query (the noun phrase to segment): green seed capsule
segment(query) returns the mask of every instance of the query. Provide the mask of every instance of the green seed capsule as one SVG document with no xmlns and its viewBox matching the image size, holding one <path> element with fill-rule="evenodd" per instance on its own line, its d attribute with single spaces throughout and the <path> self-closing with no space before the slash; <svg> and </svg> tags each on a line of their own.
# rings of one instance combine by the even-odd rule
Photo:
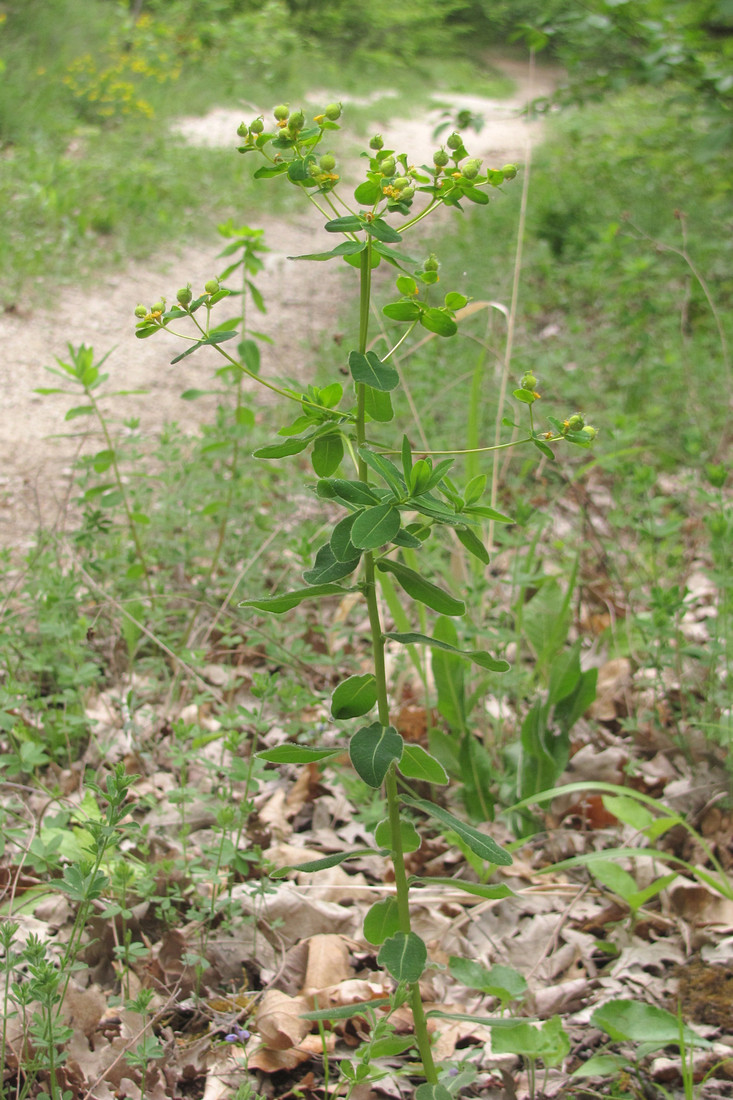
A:
<svg viewBox="0 0 733 1100">
<path fill-rule="evenodd" d="M 584 426 L 584 419 L 582 415 L 578 414 L 573 414 L 565 423 L 567 430 L 574 431 L 580 431 Z"/>
<path fill-rule="evenodd" d="M 379 166 L 381 172 L 383 176 L 388 177 L 392 176 L 395 172 L 396 164 L 394 157 L 388 157 L 381 162 Z"/>
<path fill-rule="evenodd" d="M 531 391 L 535 391 L 537 384 L 537 379 L 531 372 L 527 372 L 521 377 L 520 386 L 524 389 Z"/>
<path fill-rule="evenodd" d="M 445 167 L 449 162 L 450 158 L 445 149 L 439 149 L 433 155 L 433 162 L 438 167 Z"/>
<path fill-rule="evenodd" d="M 276 120 L 281 121 L 288 119 L 289 113 L 289 109 L 287 105 L 282 104 L 275 107 L 273 111 L 274 116 Z"/>
<path fill-rule="evenodd" d="M 517 166 L 513 164 L 507 164 L 502 167 L 501 171 L 503 172 L 505 180 L 510 180 L 515 178 L 517 174 L 518 170 Z"/>
<path fill-rule="evenodd" d="M 590 442 L 596 437 L 597 433 L 596 428 L 590 425 L 586 425 L 581 429 L 581 434 L 586 435 Z"/>
<path fill-rule="evenodd" d="M 261 134 L 264 130 L 264 121 L 262 117 L 259 117 L 251 122 L 249 129 L 251 133 L 256 134 Z"/>
<path fill-rule="evenodd" d="M 165 310 L 165 299 L 161 299 L 161 300 L 155 303 L 151 307 L 151 313 L 163 313 Z"/>
<path fill-rule="evenodd" d="M 464 162 L 463 166 L 461 168 L 461 175 L 465 178 L 471 180 L 476 178 L 479 173 L 481 162 L 480 160 L 473 158 Z"/>
<path fill-rule="evenodd" d="M 242 138 L 246 138 L 249 133 L 249 129 L 246 124 L 247 123 L 242 122 L 237 129 L 237 135 Z"/>
<path fill-rule="evenodd" d="M 423 271 L 437 271 L 439 268 L 439 262 L 437 256 L 432 252 L 423 263 Z"/>
<path fill-rule="evenodd" d="M 410 185 L 405 187 L 400 191 L 399 196 L 400 200 L 404 200 L 406 201 L 414 197 L 415 191 L 415 186 Z"/>
<path fill-rule="evenodd" d="M 303 110 L 298 110 L 291 113 L 288 119 L 288 127 L 291 131 L 298 132 L 303 128 L 305 121 L 305 116 Z"/>
<path fill-rule="evenodd" d="M 176 296 L 178 301 L 181 306 L 185 307 L 191 303 L 193 297 L 190 285 L 179 290 Z"/>
<path fill-rule="evenodd" d="M 142 304 L 138 304 L 134 311 L 134 315 L 139 318 L 143 318 L 147 316 L 148 312 L 147 307 Z"/>
<path fill-rule="evenodd" d="M 455 151 L 461 148 L 463 144 L 463 140 L 460 134 L 453 132 L 448 136 L 446 143 L 448 148 Z"/>
<path fill-rule="evenodd" d="M 369 148 L 373 150 L 380 150 L 383 148 L 384 144 L 383 138 L 379 135 L 374 135 L 370 140 L 369 144 Z"/>
<path fill-rule="evenodd" d="M 214 278 L 209 280 L 204 284 L 204 288 L 207 294 L 214 294 L 218 292 L 220 288 L 219 280 L 216 278 Z"/>
<path fill-rule="evenodd" d="M 325 154 L 319 158 L 319 165 L 322 170 L 326 172 L 330 172 L 335 168 L 336 160 L 334 156 L 330 154 Z"/>
<path fill-rule="evenodd" d="M 342 111 L 342 103 L 332 103 L 327 106 L 324 111 L 325 117 L 331 121 L 335 121 L 340 118 Z"/>
</svg>

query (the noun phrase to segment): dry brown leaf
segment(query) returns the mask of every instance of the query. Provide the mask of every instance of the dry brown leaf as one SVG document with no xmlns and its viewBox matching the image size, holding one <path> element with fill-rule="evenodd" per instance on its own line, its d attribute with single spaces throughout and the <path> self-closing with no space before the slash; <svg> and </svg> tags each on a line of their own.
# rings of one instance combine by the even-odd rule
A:
<svg viewBox="0 0 733 1100">
<path fill-rule="evenodd" d="M 343 937 L 331 934 L 322 934 L 311 937 L 308 943 L 308 958 L 303 987 L 303 995 L 317 993 L 328 987 L 335 986 L 351 977 L 352 971 L 349 949 Z"/>
<path fill-rule="evenodd" d="M 693 925 L 715 926 L 718 931 L 729 932 L 733 931 L 733 901 L 722 896 L 702 883 L 685 880 L 678 880 L 667 890 L 675 913 L 684 920 Z"/>
<path fill-rule="evenodd" d="M 310 1029 L 310 1023 L 300 1018 L 302 1013 L 309 1010 L 308 1002 L 303 997 L 291 997 L 278 990 L 272 989 L 265 992 L 256 1014 L 256 1026 L 264 1045 L 273 1050 L 285 1050 L 298 1045 Z"/>
<path fill-rule="evenodd" d="M 589 716 L 597 721 L 607 722 L 614 721 L 618 716 L 627 713 L 626 696 L 631 684 L 631 662 L 626 658 L 618 658 L 607 662 L 599 669 L 598 674 L 596 697 L 588 712 Z"/>
<path fill-rule="evenodd" d="M 252 1070 L 258 1070 L 265 1073 L 272 1074 L 285 1070 L 293 1070 L 299 1065 L 310 1060 L 311 1053 L 296 1047 L 292 1047 L 286 1050 L 275 1050 L 264 1046 L 255 1049 L 248 1056 L 248 1067 Z"/>
</svg>

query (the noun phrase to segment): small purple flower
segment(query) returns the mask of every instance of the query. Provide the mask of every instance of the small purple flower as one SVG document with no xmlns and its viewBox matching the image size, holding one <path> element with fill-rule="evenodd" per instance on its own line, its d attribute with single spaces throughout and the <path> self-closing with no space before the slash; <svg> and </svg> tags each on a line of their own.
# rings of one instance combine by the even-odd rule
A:
<svg viewBox="0 0 733 1100">
<path fill-rule="evenodd" d="M 250 1037 L 250 1032 L 244 1029 L 238 1024 L 235 1023 L 232 1028 L 231 1032 L 225 1036 L 225 1041 L 229 1043 L 245 1043 Z"/>
</svg>

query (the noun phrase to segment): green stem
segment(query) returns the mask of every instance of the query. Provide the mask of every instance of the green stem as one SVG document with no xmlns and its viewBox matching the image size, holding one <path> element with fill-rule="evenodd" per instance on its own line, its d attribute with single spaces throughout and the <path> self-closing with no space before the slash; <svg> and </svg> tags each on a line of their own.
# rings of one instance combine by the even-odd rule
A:
<svg viewBox="0 0 733 1100">
<path fill-rule="evenodd" d="M 379 721 L 382 726 L 390 726 L 390 715 L 384 654 L 385 640 L 381 626 L 376 587 L 374 556 L 372 550 L 364 553 L 364 593 L 367 605 L 372 643 L 374 672 L 377 690 L 377 701 Z M 400 820 L 400 804 L 394 762 L 385 776 L 385 789 L 390 826 L 392 857 L 400 930 L 408 935 L 411 930 L 408 883 L 401 837 Z M 430 1084 L 436 1084 L 438 1079 L 432 1053 L 426 1018 L 418 983 L 414 982 L 410 990 L 415 1033 L 426 1079 Z M 363 355 L 367 348 L 371 285 L 371 238 L 361 256 L 360 275 L 360 305 L 359 350 Z M 357 413 L 356 430 L 357 446 L 361 447 L 365 441 L 365 384 L 357 383 Z M 359 479 L 368 481 L 368 467 L 360 456 L 359 461 Z"/>
</svg>

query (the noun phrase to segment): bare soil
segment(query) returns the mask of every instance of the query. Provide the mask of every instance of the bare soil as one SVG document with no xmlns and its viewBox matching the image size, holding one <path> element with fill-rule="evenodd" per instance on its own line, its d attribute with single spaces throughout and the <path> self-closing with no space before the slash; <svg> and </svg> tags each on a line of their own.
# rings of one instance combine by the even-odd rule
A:
<svg viewBox="0 0 733 1100">
<path fill-rule="evenodd" d="M 185 389 L 205 386 L 217 357 L 205 349 L 174 367 L 168 364 L 181 345 L 164 335 L 139 342 L 135 337 L 133 308 L 140 302 L 148 305 L 163 295 L 172 301 L 178 287 L 190 281 L 195 291 L 222 268 L 217 257 L 222 241 L 199 242 L 114 273 L 103 272 L 91 288 L 66 287 L 47 305 L 29 312 L 0 314 L 0 342 L 4 356 L 4 391 L 0 411 L 0 545 L 22 550 L 32 543 L 36 530 L 63 523 L 72 490 L 73 463 L 79 452 L 101 444 L 87 437 L 87 418 L 64 422 L 66 409 L 79 401 L 64 397 L 39 396 L 34 389 L 57 384 L 44 368 L 68 356 L 68 344 L 92 346 L 98 358 L 109 353 L 105 365 L 111 389 L 147 389 L 148 397 L 114 398 L 115 417 L 139 416 L 144 433 L 154 436 L 165 423 L 177 422 L 183 432 L 194 431 L 207 411 L 205 404 L 180 400 Z M 321 219 L 316 209 L 308 208 L 289 220 L 259 212 L 250 224 L 265 231 L 264 240 L 270 249 L 258 285 L 269 307 L 268 315 L 255 317 L 255 327 L 273 337 L 274 344 L 263 349 L 263 374 L 268 377 L 297 374 L 296 366 L 318 348 L 322 333 L 338 320 L 343 298 L 342 288 L 352 271 L 334 264 L 292 263 L 288 257 L 324 247 Z M 454 109 L 468 108 L 484 116 L 485 126 L 471 142 L 471 151 L 492 166 L 524 161 L 542 132 L 542 119 L 528 122 L 521 109 L 532 99 L 550 94 L 561 74 L 554 70 L 540 70 L 530 77 L 525 66 L 503 61 L 502 66 L 517 83 L 511 99 L 494 100 L 455 95 Z M 444 118 L 444 99 L 419 119 L 399 120 L 381 129 L 387 147 L 408 151 L 415 164 L 430 159 L 436 144 L 432 131 Z M 204 117 L 179 119 L 174 128 L 192 142 L 237 147 L 236 128 L 241 120 L 241 109 L 218 108 Z M 320 103 L 333 96 L 318 92 L 311 98 Z"/>
</svg>

